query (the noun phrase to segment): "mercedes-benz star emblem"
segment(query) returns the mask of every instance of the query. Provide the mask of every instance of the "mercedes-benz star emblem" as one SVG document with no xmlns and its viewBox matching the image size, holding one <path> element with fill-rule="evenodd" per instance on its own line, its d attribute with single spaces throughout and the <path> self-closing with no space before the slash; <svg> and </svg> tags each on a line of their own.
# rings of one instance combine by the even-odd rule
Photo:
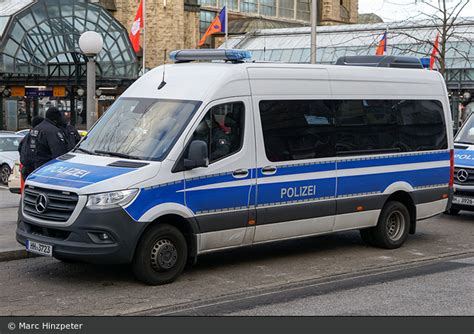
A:
<svg viewBox="0 0 474 334">
<path fill-rule="evenodd" d="M 40 194 L 37 198 L 35 204 L 35 208 L 38 213 L 44 213 L 47 208 L 48 200 L 47 196 L 44 194 Z"/>
<path fill-rule="evenodd" d="M 461 182 L 463 182 L 467 181 L 469 175 L 467 171 L 464 169 L 460 169 L 457 173 L 457 179 Z"/>
</svg>

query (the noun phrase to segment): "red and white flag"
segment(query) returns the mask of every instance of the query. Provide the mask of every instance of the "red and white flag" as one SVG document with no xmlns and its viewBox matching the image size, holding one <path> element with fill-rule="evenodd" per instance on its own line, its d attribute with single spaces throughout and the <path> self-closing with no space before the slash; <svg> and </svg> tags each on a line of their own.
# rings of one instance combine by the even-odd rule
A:
<svg viewBox="0 0 474 334">
<path fill-rule="evenodd" d="M 143 28 L 143 4 L 142 0 L 141 0 L 139 6 L 138 10 L 135 17 L 134 21 L 132 25 L 130 34 L 130 38 L 134 51 L 137 52 L 140 50 L 140 29 Z"/>
<path fill-rule="evenodd" d="M 429 69 L 432 70 L 433 70 L 436 58 L 437 52 L 438 54 L 439 38 L 439 31 L 436 36 L 435 42 L 434 43 L 434 47 L 432 51 L 430 61 L 430 65 Z"/>
</svg>

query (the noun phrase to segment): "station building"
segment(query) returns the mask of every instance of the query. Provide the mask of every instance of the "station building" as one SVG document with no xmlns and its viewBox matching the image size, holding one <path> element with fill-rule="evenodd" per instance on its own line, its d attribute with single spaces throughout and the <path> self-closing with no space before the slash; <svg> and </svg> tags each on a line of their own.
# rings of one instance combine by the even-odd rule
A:
<svg viewBox="0 0 474 334">
<path fill-rule="evenodd" d="M 1 0 L 0 5 L 0 129 L 14 130 L 29 127 L 33 115 L 42 114 L 51 105 L 73 111 L 73 122 L 79 127 L 85 127 L 86 58 L 79 49 L 78 40 L 82 33 L 89 30 L 98 31 L 104 38 L 104 49 L 97 55 L 97 95 L 99 115 L 136 79 L 141 71 L 143 50 L 134 53 L 128 35 L 140 1 L 136 0 Z M 212 20 L 225 4 L 229 10 L 229 35 L 242 36 L 257 29 L 309 26 L 311 0 L 146 0 L 146 69 L 152 68 L 165 62 L 164 53 L 183 48 L 194 48 Z M 330 25 L 356 23 L 358 18 L 358 0 L 318 0 L 318 20 L 320 25 Z M 208 39 L 203 47 L 213 47 L 221 44 L 223 36 L 216 35 Z"/>
</svg>

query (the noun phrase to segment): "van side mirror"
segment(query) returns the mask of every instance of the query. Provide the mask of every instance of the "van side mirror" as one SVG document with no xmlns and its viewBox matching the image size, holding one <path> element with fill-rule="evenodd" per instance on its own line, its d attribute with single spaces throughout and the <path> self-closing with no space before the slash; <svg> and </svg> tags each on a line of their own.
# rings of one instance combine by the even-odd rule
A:
<svg viewBox="0 0 474 334">
<path fill-rule="evenodd" d="M 207 143 L 203 141 L 199 140 L 193 140 L 190 144 L 187 156 L 184 160 L 184 169 L 189 170 L 200 167 L 208 167 L 209 163 L 208 150 Z"/>
</svg>

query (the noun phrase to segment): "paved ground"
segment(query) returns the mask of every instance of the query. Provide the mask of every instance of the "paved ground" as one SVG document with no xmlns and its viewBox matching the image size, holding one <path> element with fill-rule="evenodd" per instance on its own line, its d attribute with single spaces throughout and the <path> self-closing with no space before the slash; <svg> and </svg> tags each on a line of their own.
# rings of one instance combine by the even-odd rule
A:
<svg viewBox="0 0 474 334">
<path fill-rule="evenodd" d="M 85 264 L 65 264 L 51 258 L 39 257 L 0 263 L 0 315 L 80 315 L 155 314 L 191 303 L 201 303 L 214 298 L 226 299 L 233 295 L 242 293 L 251 294 L 264 289 L 275 290 L 289 285 L 313 280 L 333 278 L 346 274 L 356 274 L 362 271 L 390 268 L 404 263 L 421 263 L 426 260 L 446 257 L 455 254 L 474 254 L 474 215 L 469 213 L 458 217 L 442 216 L 421 222 L 416 236 L 411 236 L 403 248 L 395 250 L 385 250 L 368 247 L 363 244 L 357 232 L 347 232 L 330 235 L 263 245 L 201 256 L 197 265 L 187 270 L 177 282 L 166 286 L 150 287 L 135 281 L 127 266 L 100 266 Z M 0 225 L 8 224 L 6 220 L 8 209 L 0 209 Z"/>
<path fill-rule="evenodd" d="M 243 298 L 236 298 L 222 302 L 206 304 L 166 314 L 170 315 L 201 315 L 264 316 L 312 316 L 351 315 L 408 316 L 412 315 L 439 316 L 447 315 L 466 316 L 474 316 L 474 283 L 472 279 L 474 272 L 474 257 L 449 260 L 445 259 L 431 263 L 392 271 L 346 278 L 337 278 L 323 283 L 307 284 Z"/>
</svg>

